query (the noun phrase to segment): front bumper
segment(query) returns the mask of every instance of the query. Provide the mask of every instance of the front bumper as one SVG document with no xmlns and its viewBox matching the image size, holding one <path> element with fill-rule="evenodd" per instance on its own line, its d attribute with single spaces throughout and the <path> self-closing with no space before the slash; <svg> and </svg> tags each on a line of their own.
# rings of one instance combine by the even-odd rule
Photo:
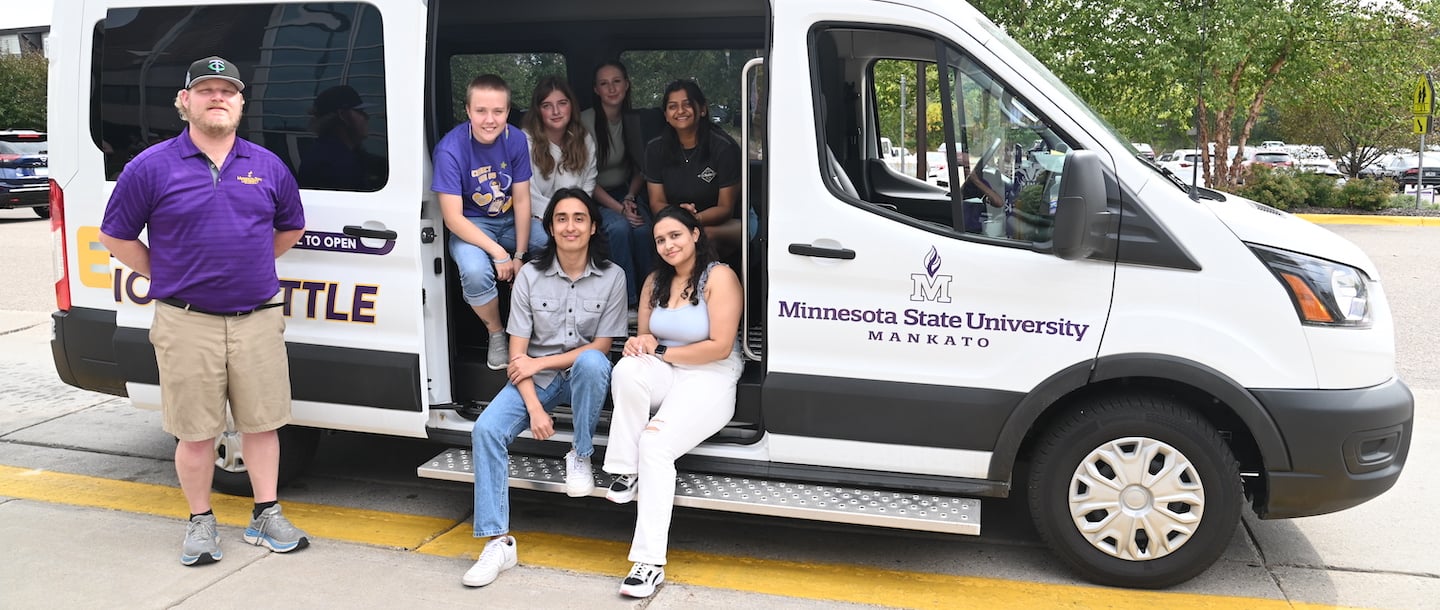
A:
<svg viewBox="0 0 1440 610">
<path fill-rule="evenodd" d="M 1413 432 L 1414 399 L 1408 387 L 1397 378 L 1373 387 L 1349 390 L 1250 390 L 1270 414 L 1279 430 L 1290 457 L 1291 467 L 1288 471 L 1266 470 L 1266 492 L 1255 500 L 1255 511 L 1261 518 L 1274 519 L 1308 516 L 1334 512 L 1358 505 L 1383 493 L 1393 486 L 1403 470 Z"/>
</svg>

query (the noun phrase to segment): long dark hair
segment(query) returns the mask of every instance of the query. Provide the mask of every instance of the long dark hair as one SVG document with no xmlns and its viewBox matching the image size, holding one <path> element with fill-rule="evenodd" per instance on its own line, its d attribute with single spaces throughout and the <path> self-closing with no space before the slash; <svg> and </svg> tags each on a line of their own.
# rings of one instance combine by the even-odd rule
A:
<svg viewBox="0 0 1440 610">
<path fill-rule="evenodd" d="M 598 93 L 594 93 L 593 89 L 600 70 L 606 67 L 614 67 L 620 71 L 627 84 L 626 93 L 621 103 L 622 138 L 626 128 L 631 126 L 625 124 L 626 117 L 632 110 L 630 79 L 627 67 L 619 59 L 609 59 L 597 64 L 592 72 L 592 92 L 593 100 L 592 107 L 595 117 L 594 133 L 592 135 L 595 141 L 597 153 L 597 167 L 602 167 L 606 165 L 610 149 L 610 136 L 608 126 L 608 119 L 605 114 L 601 97 Z M 630 150 L 627 146 L 625 153 L 627 165 L 634 168 L 639 165 L 634 156 L 639 152 Z"/>
<path fill-rule="evenodd" d="M 660 211 L 655 217 L 653 226 L 658 227 L 661 220 L 674 218 L 690 231 L 698 230 L 699 235 L 695 245 L 695 262 L 685 290 L 692 305 L 698 304 L 701 297 L 698 286 L 700 278 L 713 261 L 719 260 L 715 249 L 696 217 L 686 209 L 677 205 L 669 205 Z M 659 257 L 657 248 L 653 276 L 651 307 L 667 307 L 670 300 L 671 285 L 677 271 L 674 267 Z"/>
<path fill-rule="evenodd" d="M 581 120 L 576 97 L 566 81 L 558 76 L 546 76 L 538 82 L 532 95 L 531 104 L 524 118 L 524 129 L 530 136 L 534 144 L 531 154 L 533 167 L 543 176 L 548 178 L 557 171 L 563 169 L 575 173 L 580 172 L 588 162 L 585 141 L 586 131 Z M 546 133 L 541 105 L 550 94 L 559 91 L 568 100 L 570 107 L 570 116 L 560 142 L 554 142 L 562 151 L 561 159 L 557 160 L 552 157 L 549 149 L 550 142 Z"/>
<path fill-rule="evenodd" d="M 696 156 L 690 160 L 709 160 L 712 133 L 719 131 L 719 127 L 710 122 L 708 102 L 703 92 L 694 80 L 682 79 L 673 81 L 667 85 L 662 96 L 662 113 L 668 104 L 670 94 L 679 91 L 684 91 L 692 104 L 698 123 L 696 134 Z M 674 166 L 682 164 L 683 150 L 676 131 L 667 121 L 661 136 L 663 140 L 663 156 L 665 165 Z"/>
<path fill-rule="evenodd" d="M 602 222 L 600 204 L 588 193 L 578 188 L 569 187 L 558 189 L 552 197 L 551 202 L 542 218 L 542 225 L 546 235 L 550 237 L 547 244 L 536 253 L 529 253 L 526 261 L 535 263 L 540 269 L 547 269 L 554 264 L 557 250 L 556 241 L 553 234 L 553 226 L 555 211 L 561 201 L 568 199 L 577 199 L 584 204 L 596 231 L 589 238 L 587 254 L 588 262 L 597 268 L 604 269 L 610 267 L 608 241 Z"/>
</svg>

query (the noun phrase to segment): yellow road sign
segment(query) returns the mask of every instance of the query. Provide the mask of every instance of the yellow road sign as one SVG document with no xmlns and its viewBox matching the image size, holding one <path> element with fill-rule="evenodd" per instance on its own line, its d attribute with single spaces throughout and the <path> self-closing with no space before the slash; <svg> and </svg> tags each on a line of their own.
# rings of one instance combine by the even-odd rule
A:
<svg viewBox="0 0 1440 610">
<path fill-rule="evenodd" d="M 1429 74 L 1424 74 L 1417 79 L 1412 97 L 1412 110 L 1414 115 L 1419 116 L 1423 115 L 1428 116 L 1434 114 L 1434 90 Z"/>
<path fill-rule="evenodd" d="M 1426 134 L 1430 133 L 1430 116 L 1426 116 L 1418 115 L 1413 117 L 1412 127 L 1414 134 Z"/>
</svg>

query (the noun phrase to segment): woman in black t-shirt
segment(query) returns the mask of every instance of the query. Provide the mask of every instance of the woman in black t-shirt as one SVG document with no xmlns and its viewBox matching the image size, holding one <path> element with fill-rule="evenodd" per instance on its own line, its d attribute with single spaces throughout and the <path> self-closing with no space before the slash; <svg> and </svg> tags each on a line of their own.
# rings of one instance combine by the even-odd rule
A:
<svg viewBox="0 0 1440 610">
<path fill-rule="evenodd" d="M 665 88 L 663 109 L 668 129 L 647 144 L 644 171 L 652 211 L 657 214 L 668 205 L 679 205 L 693 212 L 722 255 L 738 250 L 743 241 L 740 222 L 734 212 L 739 196 L 739 166 L 742 157 L 739 145 L 710 120 L 706 97 L 693 80 L 676 80 Z"/>
</svg>

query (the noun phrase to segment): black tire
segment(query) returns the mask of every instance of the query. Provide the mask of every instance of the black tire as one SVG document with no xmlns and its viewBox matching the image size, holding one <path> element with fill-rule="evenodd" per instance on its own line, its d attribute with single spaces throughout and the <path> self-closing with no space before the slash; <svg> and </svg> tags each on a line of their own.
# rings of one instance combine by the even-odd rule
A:
<svg viewBox="0 0 1440 610">
<path fill-rule="evenodd" d="M 1029 491 L 1032 518 L 1039 533 L 1055 552 L 1085 578 L 1097 584 L 1135 588 L 1163 588 L 1187 581 L 1210 567 L 1222 555 L 1238 526 L 1243 496 L 1238 463 L 1214 427 L 1194 412 L 1172 400 L 1153 396 L 1101 397 L 1055 423 L 1039 439 L 1032 456 Z M 1114 482 L 1126 478 L 1111 465 L 1126 466 L 1122 459 L 1133 451 L 1138 456 L 1153 452 L 1154 458 L 1128 462 L 1139 471 L 1141 483 L 1120 487 L 1099 485 L 1093 492 L 1085 480 Z M 1083 495 L 1075 503 L 1094 507 L 1078 517 L 1072 517 L 1071 492 Z M 1183 489 L 1183 493 L 1171 487 L 1166 497 L 1178 499 L 1165 503 L 1157 502 L 1153 492 L 1170 484 Z M 1082 532 L 1078 520 L 1101 531 Z M 1106 508 L 1105 495 L 1115 496 L 1114 508 Z M 1112 454 L 1097 453 L 1109 444 Z M 1080 468 L 1087 464 L 1093 469 L 1083 475 Z M 1149 531 L 1161 534 L 1151 542 Z M 1127 541 L 1118 540 L 1110 534 L 1121 534 Z"/>
<path fill-rule="evenodd" d="M 35 214 L 40 218 L 44 219 L 48 219 L 51 217 L 51 213 L 50 206 L 46 205 L 32 208 Z"/>
<path fill-rule="evenodd" d="M 321 434 L 319 429 L 293 426 L 284 426 L 278 430 L 281 451 L 278 478 L 279 487 L 283 487 L 303 473 L 315 455 Z M 243 455 L 235 456 L 226 454 L 240 445 L 238 435 L 229 439 L 222 435 L 223 441 L 217 442 L 217 462 L 214 470 L 212 489 L 220 493 L 248 497 L 254 496 L 248 474 L 243 465 Z"/>
</svg>

